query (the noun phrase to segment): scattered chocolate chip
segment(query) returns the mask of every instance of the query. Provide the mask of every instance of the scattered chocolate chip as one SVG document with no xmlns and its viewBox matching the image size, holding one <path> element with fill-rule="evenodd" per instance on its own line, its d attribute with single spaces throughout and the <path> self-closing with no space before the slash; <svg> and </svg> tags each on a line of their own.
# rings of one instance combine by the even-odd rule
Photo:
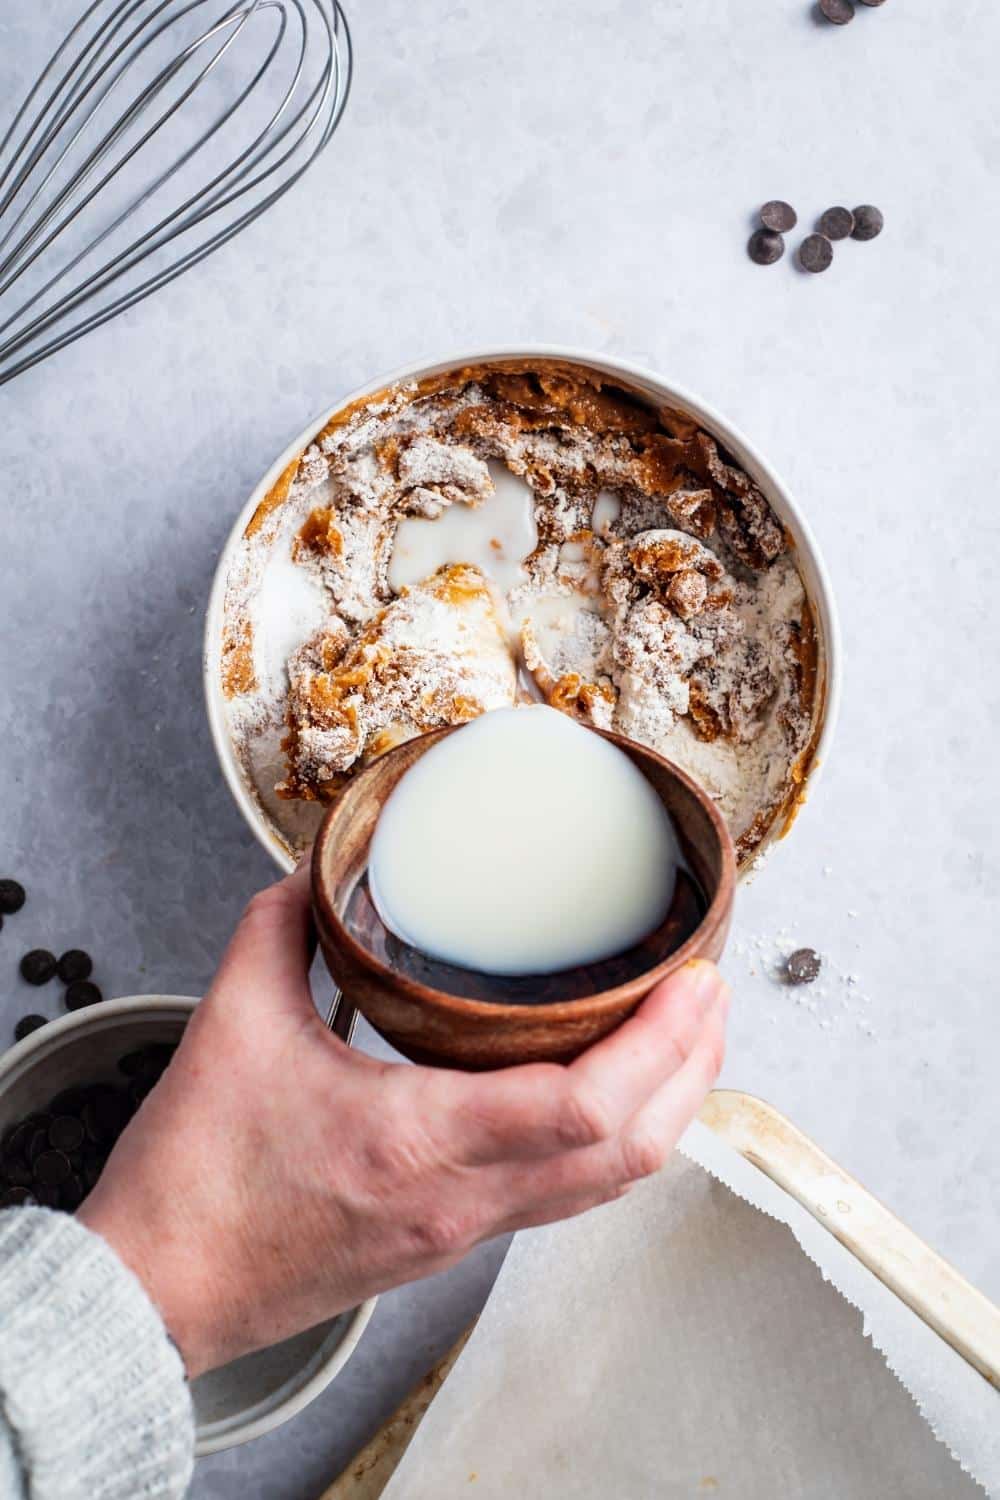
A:
<svg viewBox="0 0 1000 1500">
<path fill-rule="evenodd" d="M 26 895 L 24 888 L 15 879 L 0 879 L 0 914 L 12 915 L 21 909 L 25 903 Z"/>
<path fill-rule="evenodd" d="M 37 1014 L 28 1014 L 19 1019 L 15 1026 L 14 1032 L 15 1040 L 19 1042 L 48 1023 L 46 1018 Z"/>
<path fill-rule="evenodd" d="M 20 971 L 23 978 L 28 982 L 34 985 L 39 986 L 50 981 L 56 973 L 56 958 L 50 951 L 42 949 L 35 949 L 25 954 L 20 961 Z"/>
<path fill-rule="evenodd" d="M 820 218 L 818 224 L 818 228 L 821 234 L 831 241 L 837 241 L 847 238 L 853 231 L 855 223 L 853 212 L 841 206 L 836 206 L 826 210 Z"/>
<path fill-rule="evenodd" d="M 59 1187 L 38 1183 L 34 1183 L 32 1191 L 38 1204 L 54 1209 L 61 1208 L 61 1193 Z"/>
<path fill-rule="evenodd" d="M 798 252 L 800 262 L 804 269 L 813 273 L 823 272 L 831 265 L 833 257 L 832 243 L 824 236 L 819 234 L 811 234 L 803 240 Z"/>
<path fill-rule="evenodd" d="M 876 207 L 872 205 L 862 205 L 855 208 L 853 212 L 854 222 L 852 233 L 853 238 L 860 241 L 868 241 L 873 239 L 881 233 L 884 225 L 884 218 L 882 212 Z"/>
<path fill-rule="evenodd" d="M 789 982 L 796 985 L 812 983 L 819 975 L 821 968 L 821 960 L 818 954 L 810 948 L 801 948 L 793 952 L 786 961 L 786 976 Z"/>
<path fill-rule="evenodd" d="M 785 244 L 782 234 L 763 228 L 754 231 L 748 242 L 747 250 L 752 261 L 759 265 L 768 265 L 777 262 L 784 254 Z"/>
<path fill-rule="evenodd" d="M 0 1208 L 19 1206 L 32 1203 L 36 1201 L 26 1187 L 12 1186 L 0 1195 Z"/>
<path fill-rule="evenodd" d="M 73 1116 L 63 1115 L 55 1118 L 48 1130 L 48 1139 L 52 1148 L 68 1155 L 82 1146 L 85 1134 L 83 1125 L 79 1119 Z"/>
<path fill-rule="evenodd" d="M 58 960 L 57 967 L 58 978 L 67 984 L 77 981 L 88 979 L 93 968 L 92 958 L 84 950 L 76 949 L 70 949 L 63 953 Z"/>
<path fill-rule="evenodd" d="M 819 9 L 826 19 L 836 25 L 843 25 L 853 20 L 855 14 L 854 5 L 851 0 L 819 0 Z"/>
<path fill-rule="evenodd" d="M 781 200 L 771 200 L 764 204 L 760 211 L 761 222 L 766 229 L 779 233 L 787 233 L 797 225 L 797 213 L 791 205 Z"/>
<path fill-rule="evenodd" d="M 36 1160 L 33 1168 L 35 1180 L 49 1186 L 60 1186 L 68 1180 L 71 1174 L 71 1165 L 66 1155 L 59 1151 L 50 1149 L 41 1154 Z"/>
<path fill-rule="evenodd" d="M 68 1010 L 74 1011 L 99 1002 L 104 998 L 100 988 L 89 980 L 77 980 L 67 986 L 65 994 L 65 1003 Z"/>
</svg>

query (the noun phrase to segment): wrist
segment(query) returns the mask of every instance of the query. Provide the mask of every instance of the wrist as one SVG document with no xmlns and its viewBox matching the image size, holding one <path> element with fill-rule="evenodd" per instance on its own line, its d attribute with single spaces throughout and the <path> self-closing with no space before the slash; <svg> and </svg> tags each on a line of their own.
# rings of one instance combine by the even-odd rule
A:
<svg viewBox="0 0 1000 1500">
<path fill-rule="evenodd" d="M 179 1237 L 176 1227 L 162 1223 L 154 1205 L 138 1206 L 132 1193 L 120 1213 L 114 1190 L 102 1192 L 100 1183 L 77 1212 L 77 1221 L 102 1238 L 136 1277 L 159 1314 L 167 1334 L 181 1356 L 189 1380 L 224 1361 L 215 1341 L 221 1310 L 211 1292 L 201 1266 L 199 1254 L 192 1243 Z"/>
</svg>

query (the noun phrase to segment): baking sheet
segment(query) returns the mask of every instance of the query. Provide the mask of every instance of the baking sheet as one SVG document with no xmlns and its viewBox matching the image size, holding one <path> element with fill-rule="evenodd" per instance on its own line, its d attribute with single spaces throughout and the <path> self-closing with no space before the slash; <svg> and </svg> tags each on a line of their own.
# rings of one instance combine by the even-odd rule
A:
<svg viewBox="0 0 1000 1500">
<path fill-rule="evenodd" d="M 701 1125 L 694 1125 L 667 1171 L 615 1204 L 577 1221 L 519 1235 L 471 1341 L 422 1424 L 385 1495 L 390 1500 L 468 1493 L 481 1497 L 552 1494 L 568 1500 L 730 1495 L 746 1500 L 955 1497 L 1000 1494 L 1000 1395 L 782 1191 Z"/>
</svg>

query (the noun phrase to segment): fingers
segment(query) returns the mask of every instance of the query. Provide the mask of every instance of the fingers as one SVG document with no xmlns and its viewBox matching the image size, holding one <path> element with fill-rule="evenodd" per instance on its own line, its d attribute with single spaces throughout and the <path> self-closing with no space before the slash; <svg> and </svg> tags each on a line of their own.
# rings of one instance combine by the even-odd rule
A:
<svg viewBox="0 0 1000 1500">
<path fill-rule="evenodd" d="M 600 1143 L 582 1150 L 568 1151 L 541 1161 L 509 1164 L 491 1169 L 497 1176 L 492 1189 L 507 1207 L 500 1215 L 504 1222 L 519 1223 L 539 1222 L 537 1215 L 547 1213 L 550 1204 L 575 1200 L 604 1201 L 631 1183 L 657 1172 L 664 1165 L 686 1127 L 695 1116 L 718 1075 L 723 1058 L 725 1021 L 728 1009 L 728 993 L 724 989 L 712 1007 L 685 1062 L 619 1130 Z"/>
<path fill-rule="evenodd" d="M 603 1193 L 549 1200 L 531 1209 L 514 1213 L 496 1229 L 495 1236 L 536 1227 L 572 1218 L 625 1196 L 634 1184 L 622 1184 Z"/>
<path fill-rule="evenodd" d="M 616 1031 L 586 1052 L 569 1068 L 575 1085 L 600 1103 L 599 1107 L 612 1127 L 620 1127 L 664 1082 L 683 1067 L 700 1036 L 708 1013 L 725 987 L 716 967 L 708 961 L 698 960 L 688 964 L 652 991 L 640 1009 Z"/>
<path fill-rule="evenodd" d="M 613 1137 L 688 1059 L 713 1004 L 724 987 L 715 965 L 699 960 L 684 967 L 653 990 L 633 1017 L 567 1068 L 554 1065 L 533 1065 L 475 1077 L 451 1075 L 453 1096 L 449 1103 L 461 1122 L 460 1159 L 472 1165 L 536 1159 L 594 1146 Z"/>
<path fill-rule="evenodd" d="M 292 874 L 257 893 L 249 902 L 223 958 L 207 998 L 212 1003 L 252 1004 L 257 1015 L 264 1011 L 314 1016 L 315 1012 L 308 983 L 308 973 L 315 946 L 311 917 L 309 858 L 307 854 Z"/>
</svg>

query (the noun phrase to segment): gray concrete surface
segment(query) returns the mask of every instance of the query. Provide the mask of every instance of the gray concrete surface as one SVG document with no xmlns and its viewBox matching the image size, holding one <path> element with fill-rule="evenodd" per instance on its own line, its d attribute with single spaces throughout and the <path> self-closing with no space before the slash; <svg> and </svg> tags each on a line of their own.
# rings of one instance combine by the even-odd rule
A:
<svg viewBox="0 0 1000 1500">
<path fill-rule="evenodd" d="M 0 934 L 0 1030 L 40 998 L 16 978 L 17 955 L 37 943 L 91 947 L 105 992 L 201 992 L 244 899 L 272 873 L 231 804 L 214 762 L 200 698 L 200 623 L 216 555 L 239 503 L 288 437 L 342 392 L 402 362 L 482 342 L 551 339 L 641 360 L 703 396 L 740 425 L 797 492 L 832 568 L 846 645 L 844 714 L 825 776 L 792 834 L 742 896 L 727 971 L 737 990 L 725 1082 L 771 1099 L 993 1297 L 1000 1297 L 997 971 L 998 799 L 996 402 L 1000 385 L 1000 307 L 991 286 L 1000 227 L 1000 144 L 992 90 L 1000 11 L 986 0 L 863 8 L 849 28 L 816 25 L 805 1 L 633 4 L 607 1 L 411 4 L 354 5 L 358 80 L 342 133 L 310 179 L 239 241 L 153 301 L 0 392 L 4 732 L 0 864 L 31 887 L 31 905 Z M 500 1251 L 492 1246 L 446 1277 L 387 1296 L 349 1369 L 309 1411 L 272 1437 L 199 1466 L 195 1500 L 311 1500 L 486 1296 Z M 803 226 L 831 203 L 878 202 L 888 227 L 873 245 L 843 244 L 826 276 L 752 266 L 742 251 L 753 207 L 774 195 L 797 203 Z M 54 42 L 56 12 L 14 0 L 0 19 L 0 99 L 11 99 Z M 767 978 L 761 963 L 784 928 L 827 955 L 826 987 L 811 1011 Z"/>
</svg>

